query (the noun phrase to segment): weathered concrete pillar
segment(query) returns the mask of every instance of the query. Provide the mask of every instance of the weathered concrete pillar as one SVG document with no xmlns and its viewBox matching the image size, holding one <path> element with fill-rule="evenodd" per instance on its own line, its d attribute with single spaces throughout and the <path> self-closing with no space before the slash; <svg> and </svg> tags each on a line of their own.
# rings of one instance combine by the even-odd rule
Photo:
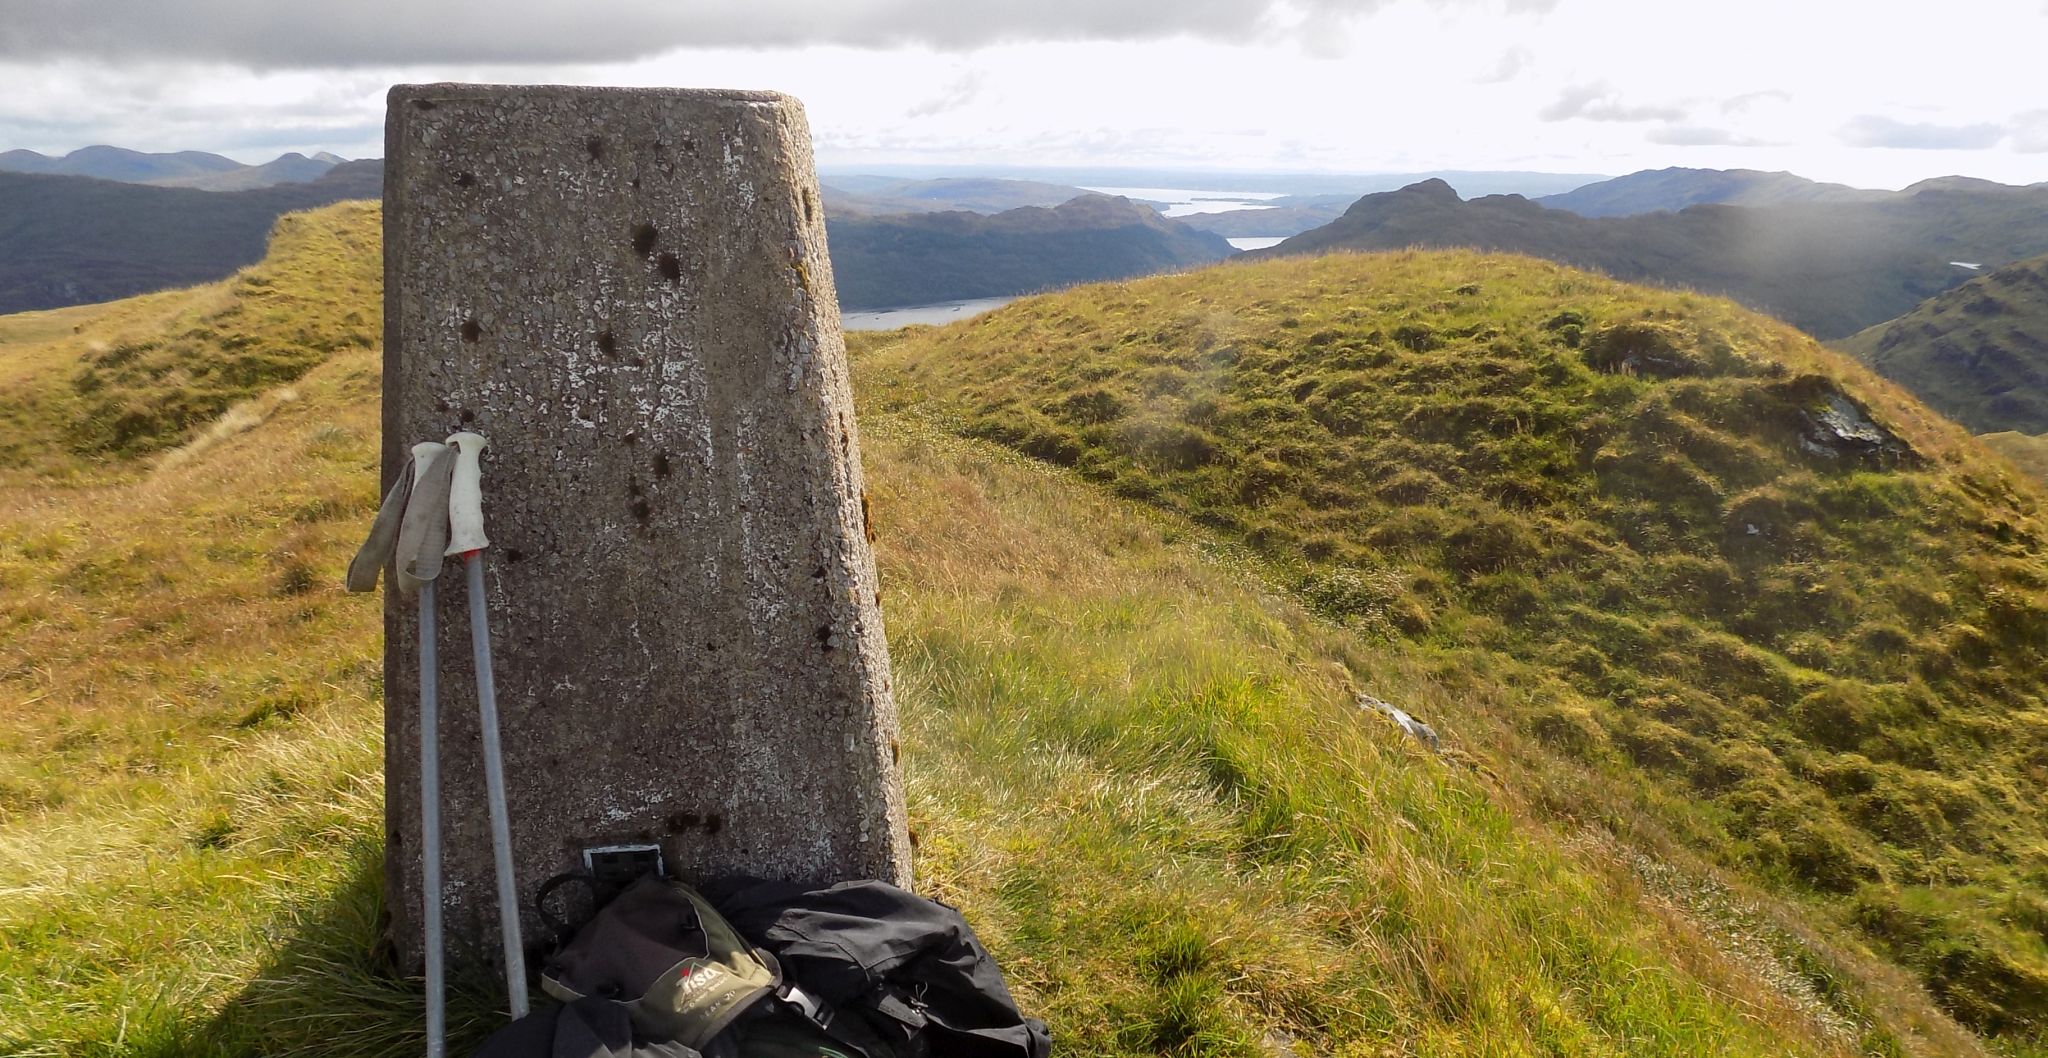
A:
<svg viewBox="0 0 2048 1058">
<path fill-rule="evenodd" d="M 524 906 L 542 880 L 576 866 L 584 847 L 657 842 L 674 872 L 691 879 L 736 873 L 820 881 L 869 876 L 908 883 L 909 853 L 894 738 L 896 728 L 845 358 L 808 133 L 800 103 L 775 93 L 446 85 L 396 86 L 388 98 L 385 194 L 386 336 L 383 473 L 391 481 L 410 443 L 469 428 L 489 437 L 484 466 L 490 606 L 516 862 Z M 496 909 L 460 564 L 451 560 L 439 594 L 446 893 L 451 965 L 494 958 Z M 389 910 L 401 963 L 417 967 L 420 950 L 416 615 L 410 600 L 387 595 L 385 686 Z"/>
</svg>

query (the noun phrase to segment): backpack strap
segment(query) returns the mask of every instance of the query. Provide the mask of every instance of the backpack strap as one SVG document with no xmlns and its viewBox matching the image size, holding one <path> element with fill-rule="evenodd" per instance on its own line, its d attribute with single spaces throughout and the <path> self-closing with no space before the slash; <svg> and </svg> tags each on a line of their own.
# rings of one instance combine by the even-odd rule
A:
<svg viewBox="0 0 2048 1058">
<path fill-rule="evenodd" d="M 852 1049 L 863 1058 L 909 1058 L 924 1055 L 926 1048 L 908 1025 L 899 1038 L 885 1038 L 868 1019 L 857 1015 L 843 1015 L 823 999 L 796 986 L 786 978 L 777 996 L 784 1009 L 799 1015 L 831 1039 Z M 910 1011 L 909 1005 L 904 1003 L 904 1010 Z M 923 1025 L 921 1015 L 917 1027 Z"/>
</svg>

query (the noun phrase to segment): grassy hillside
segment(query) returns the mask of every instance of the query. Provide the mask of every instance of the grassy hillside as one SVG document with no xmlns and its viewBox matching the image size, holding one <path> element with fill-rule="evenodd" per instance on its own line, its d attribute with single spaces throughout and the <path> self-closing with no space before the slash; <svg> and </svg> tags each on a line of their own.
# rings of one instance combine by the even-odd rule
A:
<svg viewBox="0 0 2048 1058">
<path fill-rule="evenodd" d="M 1979 441 L 2004 456 L 2020 469 L 2044 483 L 2048 483 L 2048 434 L 2029 435 L 2011 431 L 2003 431 L 1978 436 Z"/>
<path fill-rule="evenodd" d="M 1915 972 L 1946 1010 L 1985 1033 L 2025 1039 L 2048 1029 L 2047 707 L 2042 698 L 2048 593 L 2039 492 L 1922 405 L 1794 331 L 1719 300 L 1633 288 L 1531 259 L 1458 253 L 1405 253 L 1267 262 L 1031 299 L 950 329 L 911 334 L 868 357 L 865 376 L 872 405 L 1001 442 L 1242 542 L 1279 567 L 1303 596 L 1395 657 L 1429 657 L 1446 672 L 1515 687 L 1505 724 L 1560 757 L 1556 766 L 1519 763 L 1502 739 L 1490 763 L 1553 783 L 1560 815 L 1626 827 L 1637 817 L 1862 937 Z"/>
<path fill-rule="evenodd" d="M 1336 221 L 1249 256 L 1268 257 L 1324 252 L 1397 250 L 1410 247 L 1471 248 L 1530 254 L 1634 282 L 1648 282 L 1728 296 L 1824 338 L 1838 338 L 1896 316 L 1969 277 L 1949 261 L 1961 260 L 1999 266 L 2048 252 L 2048 185 L 2011 187 L 1979 181 L 1930 181 L 1904 193 L 1868 202 L 1815 202 L 1776 206 L 1700 205 L 1678 212 L 1592 219 L 1506 195 L 1461 201 L 1447 184 L 1435 181 L 1362 198 Z"/>
<path fill-rule="evenodd" d="M 1975 431 L 2048 432 L 2048 255 L 1990 271 L 1927 301 L 1898 318 L 1866 329 L 1840 342 L 1841 347 L 1882 374 L 1910 390 L 1924 402 Z"/>
<path fill-rule="evenodd" d="M 1119 499 L 998 447 L 936 430 L 895 385 L 862 411 L 922 888 L 964 908 L 1001 959 L 1022 1002 L 1050 1019 L 1065 1054 L 1981 1055 L 1976 1043 L 1855 943 L 1826 940 L 1802 912 L 1672 848 L 1659 860 L 1597 820 L 1568 820 L 1553 803 L 1572 794 L 1517 761 L 1524 671 L 1345 629 L 1294 604 L 1267 563 L 1188 521 Z M 0 1052 L 24 1055 L 412 1055 L 420 1047 L 417 984 L 388 979 L 376 952 L 381 818 L 377 599 L 340 593 L 340 570 L 375 502 L 377 354 L 340 342 L 283 389 L 263 388 L 171 449 L 74 447 L 54 428 L 0 483 L 0 953 Z M 14 388 L 63 391 L 106 348 L 171 333 L 247 293 L 241 282 L 129 303 L 0 320 L 0 352 Z M 373 258 L 375 211 L 346 206 L 291 220 L 261 275 L 275 293 L 331 315 L 320 291 L 349 288 Z M 1352 700 L 1364 690 L 1442 725 L 1453 751 L 1440 759 Z M 486 981 L 458 991 L 457 1048 L 489 1028 Z"/>
<path fill-rule="evenodd" d="M 0 314 L 102 301 L 165 288 L 218 280 L 262 258 L 269 228 L 281 214 L 350 199 L 377 198 L 381 193 L 381 164 L 373 161 L 338 165 L 316 180 L 241 191 L 214 191 L 123 183 L 87 177 L 0 172 Z"/>
</svg>

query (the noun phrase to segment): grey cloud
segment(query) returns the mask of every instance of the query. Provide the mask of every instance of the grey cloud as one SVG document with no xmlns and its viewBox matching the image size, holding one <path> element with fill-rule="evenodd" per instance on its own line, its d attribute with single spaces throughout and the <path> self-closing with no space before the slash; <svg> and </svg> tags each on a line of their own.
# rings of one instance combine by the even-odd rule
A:
<svg viewBox="0 0 2048 1058">
<path fill-rule="evenodd" d="M 2025 153 L 2039 153 L 2048 152 L 2048 110 L 2036 110 L 2017 115 L 2013 120 L 2013 149 Z"/>
<path fill-rule="evenodd" d="M 1989 148 L 1998 143 L 2008 133 L 2004 127 L 1996 124 L 1944 125 L 1929 123 L 1909 123 L 1874 115 L 1858 115 L 1840 129 L 1840 138 L 1850 146 L 1947 150 L 1968 150 Z"/>
<path fill-rule="evenodd" d="M 1723 113 L 1730 114 L 1746 111 L 1755 104 L 1766 101 L 1789 102 L 1793 97 L 1789 91 L 1778 89 L 1767 89 L 1738 95 L 1722 102 L 1720 108 Z"/>
<path fill-rule="evenodd" d="M 95 3 L 0 0 L 0 60 L 37 61 L 60 57 L 221 61 L 261 68 L 329 68 L 426 63 L 561 63 L 624 61 L 685 47 L 774 47 L 830 44 L 866 47 L 909 45 L 964 49 L 1012 41 L 1142 40 L 1187 35 L 1226 41 L 1284 37 L 1295 24 L 1318 24 L 1376 10 L 1388 0 L 999 0 L 983 4 L 954 0 L 507 0 L 347 0 L 308 4 L 281 0 L 101 0 Z M 1485 7 L 1530 7 L 1530 0 L 1446 0 Z"/>
<path fill-rule="evenodd" d="M 1681 146 L 1741 146 L 1746 147 L 1771 145 L 1764 141 L 1737 134 L 1729 130 L 1703 126 L 1681 125 L 1668 125 L 1651 130 L 1646 136 L 1649 141 L 1660 145 Z"/>
<path fill-rule="evenodd" d="M 1513 79 L 1532 61 L 1533 55 L 1528 49 L 1521 47 L 1514 47 L 1503 53 L 1489 70 L 1475 79 L 1475 83 L 1503 83 Z"/>
<path fill-rule="evenodd" d="M 907 111 L 906 116 L 912 118 L 928 117 L 963 107 L 971 103 L 980 95 L 985 78 L 981 71 L 975 70 L 963 74 L 938 94 L 914 106 Z"/>
<path fill-rule="evenodd" d="M 1616 98 L 1614 90 L 1603 84 L 1569 86 L 1558 98 L 1538 112 L 1539 119 L 1552 122 L 1574 119 L 1613 122 L 1678 121 L 1687 117 L 1684 108 L 1667 105 L 1628 105 Z"/>
</svg>

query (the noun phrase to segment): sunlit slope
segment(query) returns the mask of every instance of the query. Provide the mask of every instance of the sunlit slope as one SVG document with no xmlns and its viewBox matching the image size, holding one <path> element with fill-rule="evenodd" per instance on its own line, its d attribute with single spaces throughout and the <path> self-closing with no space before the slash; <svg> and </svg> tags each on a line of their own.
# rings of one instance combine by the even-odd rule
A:
<svg viewBox="0 0 2048 1058">
<path fill-rule="evenodd" d="M 952 329 L 910 332 L 862 360 L 869 405 L 1004 443 L 1243 542 L 1275 563 L 1304 597 L 1397 656 L 1431 656 L 1449 671 L 1504 679 L 1516 687 L 1511 729 L 1575 764 L 1529 765 L 1506 739 L 1490 748 L 1497 767 L 1533 771 L 1532 782 L 1587 769 L 1606 778 L 1564 790 L 1555 809 L 1567 817 L 1625 820 L 1639 811 L 1698 850 L 1809 906 L 1913 970 L 1948 1011 L 1982 1031 L 2017 1041 L 2048 1028 L 2048 709 L 2042 701 L 2048 598 L 2039 492 L 1953 427 L 1893 387 L 1789 328 L 1716 299 L 1635 288 L 1531 259 L 1463 253 L 1406 253 L 1263 263 L 1037 297 Z"/>
<path fill-rule="evenodd" d="M 1842 339 L 1840 346 L 1878 372 L 1909 389 L 1929 405 L 1977 432 L 2015 431 L 2036 434 L 2048 430 L 2048 255 L 1997 268 L 1920 304 L 1910 312 Z"/>
<path fill-rule="evenodd" d="M 1978 436 L 1979 442 L 2009 459 L 2019 469 L 2034 476 L 2038 480 L 2048 484 L 2048 434 L 2031 435 L 2014 431 L 2002 431 Z"/>
<path fill-rule="evenodd" d="M 291 381 L 337 351 L 372 348 L 381 342 L 381 267 L 377 254 L 379 209 L 372 203 L 348 203 L 279 219 L 267 258 L 224 282 L 91 306 L 0 317 L 0 481 L 21 481 L 24 470 L 41 477 L 92 470 L 93 465 L 174 447 L 235 403 Z"/>
<path fill-rule="evenodd" d="M 1439 760 L 1351 701 L 1363 689 L 1437 720 L 1470 716 L 1469 747 L 1518 702 L 1499 677 L 1453 669 L 1427 653 L 1397 653 L 1297 609 L 1201 529 L 1130 505 L 998 448 L 933 431 L 914 416 L 872 413 L 863 420 L 923 889 L 963 907 L 999 955 L 1023 1004 L 1051 1020 L 1065 1054 L 1976 1054 L 1972 1041 L 1854 950 L 1815 939 L 1785 908 L 1631 853 L 1596 829 L 1556 830 L 1526 792 L 1460 754 Z M 0 894 L 0 1053 L 32 1055 L 417 1054 L 418 989 L 383 977 L 375 952 L 381 820 L 377 599 L 339 593 L 340 569 L 375 501 L 377 353 L 345 345 L 280 390 L 252 392 L 248 411 L 191 431 L 175 454 L 92 456 L 92 487 L 52 489 L 25 470 L 0 483 Z M 90 354 L 48 341 L 48 322 L 5 321 L 40 352 L 0 339 L 33 378 L 65 384 Z M 457 1053 L 489 1027 L 487 981 L 459 995 Z M 71 475 L 80 457 L 53 431 L 27 462 Z M 328 212 L 306 219 L 374 238 L 374 217 Z"/>
</svg>

